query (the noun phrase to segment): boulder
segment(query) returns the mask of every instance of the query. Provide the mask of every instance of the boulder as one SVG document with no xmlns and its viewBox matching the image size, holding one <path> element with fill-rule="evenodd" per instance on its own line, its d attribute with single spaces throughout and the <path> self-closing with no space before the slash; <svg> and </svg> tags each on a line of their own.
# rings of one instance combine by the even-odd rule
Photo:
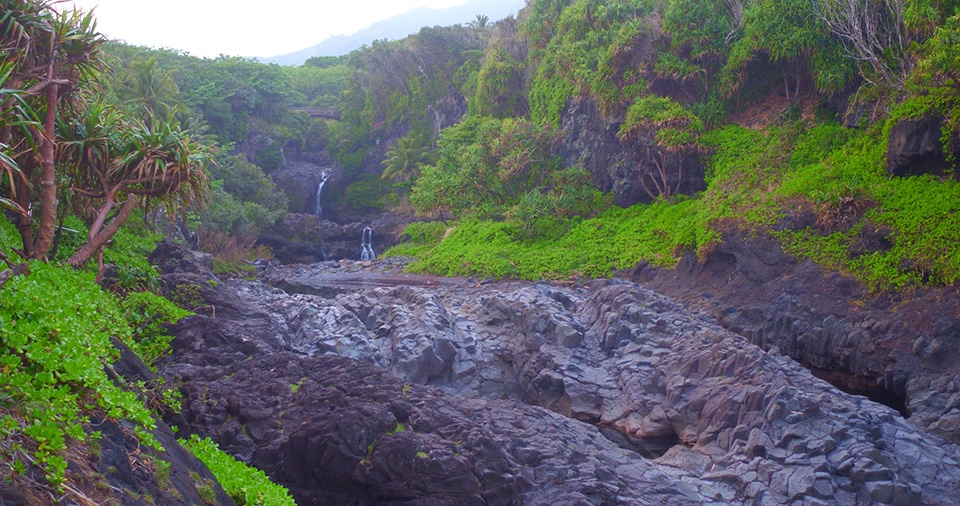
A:
<svg viewBox="0 0 960 506">
<path fill-rule="evenodd" d="M 637 139 L 621 140 L 617 134 L 620 127 L 619 122 L 603 117 L 600 113 L 595 102 L 588 99 L 572 99 L 562 113 L 559 138 L 556 149 L 566 165 L 583 167 L 592 174 L 594 184 L 602 191 L 614 193 L 618 205 L 628 207 L 637 203 L 652 202 L 656 197 L 656 184 L 653 178 L 660 182 L 658 163 L 666 168 L 667 184 L 679 194 L 691 195 L 705 189 L 704 169 L 697 155 L 691 155 L 681 158 L 674 154 L 660 153 L 655 146 L 651 134 Z"/>
<path fill-rule="evenodd" d="M 952 162 L 948 160 L 942 139 L 942 119 L 932 114 L 917 119 L 901 120 L 892 127 L 889 134 L 887 156 L 887 169 L 890 174 L 897 177 L 905 177 L 925 174 L 942 175 L 952 171 L 954 177 L 958 177 L 957 170 L 959 168 L 957 156 L 960 152 L 960 143 L 955 137 L 948 148 L 953 154 Z"/>
</svg>

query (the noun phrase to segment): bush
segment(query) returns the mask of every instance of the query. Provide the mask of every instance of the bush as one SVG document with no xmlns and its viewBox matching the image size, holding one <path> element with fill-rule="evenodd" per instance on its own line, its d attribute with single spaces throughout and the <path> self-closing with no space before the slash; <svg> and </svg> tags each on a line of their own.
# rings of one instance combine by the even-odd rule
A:
<svg viewBox="0 0 960 506">
<path fill-rule="evenodd" d="M 378 175 L 372 174 L 364 174 L 351 184 L 344 190 L 343 204 L 346 210 L 355 212 L 364 211 L 382 211 L 384 207 L 383 198 L 390 189 L 389 183 L 382 180 Z"/>
<path fill-rule="evenodd" d="M 295 503 L 286 488 L 270 481 L 263 471 L 246 465 L 220 450 L 216 444 L 208 438 L 200 438 L 194 434 L 188 440 L 180 439 L 180 443 L 189 450 L 209 468 L 226 492 L 238 505 L 255 506 L 295 506 Z"/>
<path fill-rule="evenodd" d="M 237 201 L 254 203 L 272 212 L 285 212 L 287 208 L 287 197 L 282 191 L 278 189 L 271 179 L 265 175 L 262 169 L 256 165 L 247 161 L 244 156 L 232 156 L 224 159 L 210 170 L 212 179 L 222 181 L 222 189 L 234 197 Z"/>
<path fill-rule="evenodd" d="M 124 317 L 132 329 L 132 339 L 127 343 L 146 365 L 152 366 L 158 359 L 169 351 L 169 345 L 173 338 L 167 334 L 166 327 L 193 313 L 181 309 L 168 300 L 164 298 L 149 292 L 135 292 L 127 294 L 121 301 L 120 306 Z"/>
</svg>

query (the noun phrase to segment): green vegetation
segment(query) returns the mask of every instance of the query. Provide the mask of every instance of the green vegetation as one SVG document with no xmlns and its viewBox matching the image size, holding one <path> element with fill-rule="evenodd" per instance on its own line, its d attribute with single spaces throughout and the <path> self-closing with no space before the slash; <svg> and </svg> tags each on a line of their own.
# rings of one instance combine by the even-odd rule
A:
<svg viewBox="0 0 960 506">
<path fill-rule="evenodd" d="M 787 251 L 861 280 L 873 291 L 901 290 L 920 285 L 948 286 L 960 279 L 956 213 L 960 200 L 956 181 L 930 176 L 891 179 L 885 172 L 888 131 L 899 121 L 933 115 L 943 119 L 943 144 L 947 155 L 960 127 L 957 45 L 960 21 L 956 2 L 846 3 L 831 0 L 775 2 L 559 0 L 535 0 L 520 14 L 519 27 L 529 52 L 526 62 L 512 63 L 498 47 L 511 47 L 502 38 L 485 51 L 473 70 L 477 76 L 485 66 L 498 83 L 526 68 L 531 120 L 520 111 L 494 106 L 510 94 L 487 93 L 481 102 L 478 80 L 469 89 L 472 116 L 441 133 L 436 164 L 424 166 L 410 200 L 419 211 L 457 222 L 411 225 L 409 241 L 386 253 L 419 257 L 410 269 L 419 272 L 534 278 L 576 275 L 606 276 L 642 261 L 671 266 L 688 250 L 705 258 L 727 233 L 772 234 Z M 655 166 L 644 188 L 657 202 L 628 209 L 606 209 L 610 201 L 579 194 L 580 207 L 568 208 L 549 201 L 591 182 L 575 178 L 564 184 L 551 180 L 566 171 L 546 150 L 571 99 L 593 101 L 602 117 L 619 127 L 620 139 L 647 149 Z M 857 107 L 871 107 L 875 114 L 858 128 L 843 127 L 811 114 L 824 92 L 846 94 Z M 707 164 L 707 190 L 693 197 L 677 196 L 676 176 L 685 158 L 698 156 Z M 765 127 L 747 129 L 722 123 L 765 99 L 770 93 L 787 99 L 787 109 L 766 112 Z M 859 40 L 846 13 L 874 21 Z"/>
<path fill-rule="evenodd" d="M 460 123 L 445 130 L 438 144 L 439 157 L 436 164 L 423 167 L 421 176 L 414 185 L 411 202 L 420 212 L 437 213 L 442 217 L 452 213 L 455 217 L 506 218 L 521 224 L 523 234 L 535 236 L 556 224 L 556 219 L 590 215 L 602 199 L 591 187 L 588 173 L 578 168 L 558 168 L 559 163 L 549 156 L 549 146 L 552 141 L 551 131 L 522 119 L 497 119 L 490 117 L 469 117 Z"/>
<path fill-rule="evenodd" d="M 33 442 L 32 460 L 43 469 L 49 482 L 59 488 L 63 484 L 66 461 L 63 453 L 70 441 L 83 442 L 88 437 L 83 428 L 92 410 L 113 418 L 130 420 L 139 424 L 138 433 L 143 443 L 158 448 L 151 434 L 141 429 L 151 429 L 155 426 L 151 413 L 137 396 L 116 386 L 104 370 L 120 356 L 111 340 L 115 338 L 130 342 L 132 335 L 114 298 L 100 290 L 89 273 L 32 261 L 30 276 L 14 277 L 0 292 L 0 369 L 4 370 L 0 378 L 2 425 L 0 440 L 25 436 Z M 5 455 L 5 460 L 14 461 L 18 455 Z"/>
<path fill-rule="evenodd" d="M 187 448 L 209 468 L 224 489 L 239 505 L 260 506 L 272 506 L 295 505 L 294 501 L 285 488 L 270 481 L 262 471 L 248 466 L 220 450 L 214 442 L 207 438 L 202 439 L 194 435 L 188 440 L 180 440 L 181 444 Z"/>
<path fill-rule="evenodd" d="M 940 180 L 931 176 L 890 179 L 883 170 L 883 145 L 876 132 L 853 132 L 831 123 L 808 128 L 795 124 L 770 129 L 765 134 L 732 126 L 711 132 L 704 141 L 717 149 L 710 166 L 712 176 L 707 190 L 696 198 L 634 206 L 629 209 L 610 209 L 594 219 L 567 221 L 563 227 L 570 229 L 557 237 L 530 241 L 518 240 L 518 224 L 462 220 L 444 240 L 439 223 L 410 225 L 410 241 L 386 253 L 419 256 L 410 270 L 448 275 L 485 275 L 531 279 L 566 277 L 570 275 L 610 276 L 615 269 L 626 269 L 641 261 L 668 267 L 674 265 L 685 250 L 707 255 L 731 226 L 744 232 L 768 230 L 799 206 L 813 214 L 815 225 L 798 229 L 786 228 L 774 233 L 788 251 L 859 279 L 873 290 L 903 289 L 924 284 L 949 285 L 960 279 L 960 242 L 955 240 L 960 223 L 960 183 Z M 885 251 L 864 246 L 870 229 L 891 244 Z"/>
<path fill-rule="evenodd" d="M 166 333 L 165 326 L 174 323 L 183 318 L 193 314 L 178 307 L 168 300 L 150 292 L 132 292 L 122 299 L 119 305 L 125 319 L 130 326 L 132 331 L 130 345 L 133 350 L 148 366 L 154 364 L 156 360 L 169 351 L 169 345 L 173 338 Z"/>
</svg>

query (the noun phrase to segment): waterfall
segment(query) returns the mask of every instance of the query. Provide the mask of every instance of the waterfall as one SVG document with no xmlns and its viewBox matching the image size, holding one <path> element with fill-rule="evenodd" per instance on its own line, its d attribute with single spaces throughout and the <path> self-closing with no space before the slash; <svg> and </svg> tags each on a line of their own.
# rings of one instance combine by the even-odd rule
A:
<svg viewBox="0 0 960 506">
<path fill-rule="evenodd" d="M 372 229 L 369 227 L 365 227 L 362 233 L 361 250 L 361 261 L 371 261 L 376 259 L 376 255 L 372 248 Z"/>
<path fill-rule="evenodd" d="M 322 220 L 323 216 L 321 202 L 322 189 L 323 189 L 325 183 L 329 178 L 331 174 L 331 169 L 324 169 L 321 173 L 321 179 L 316 191 L 315 202 L 316 214 L 318 218 Z"/>
</svg>

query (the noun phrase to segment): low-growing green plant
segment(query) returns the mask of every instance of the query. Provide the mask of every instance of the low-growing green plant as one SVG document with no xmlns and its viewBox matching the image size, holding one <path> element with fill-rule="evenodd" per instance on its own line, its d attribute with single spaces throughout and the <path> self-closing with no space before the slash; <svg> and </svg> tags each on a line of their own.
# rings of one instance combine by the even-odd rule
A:
<svg viewBox="0 0 960 506">
<path fill-rule="evenodd" d="M 0 408 L 4 413 L 7 427 L 0 436 L 4 438 L 21 433 L 38 444 L 32 456 L 50 483 L 60 488 L 65 480 L 66 461 L 63 455 L 69 441 L 83 442 L 87 437 L 83 429 L 91 410 L 102 410 L 108 417 L 129 420 L 152 430 L 155 424 L 150 412 L 136 394 L 122 390 L 107 375 L 105 369 L 118 358 L 118 352 L 110 340 L 115 337 L 129 342 L 131 333 L 113 297 L 101 291 L 94 281 L 93 274 L 33 261 L 30 276 L 14 277 L 0 292 L 0 391 Z M 159 449 L 151 434 L 142 430 L 135 430 L 143 443 Z"/>
<path fill-rule="evenodd" d="M 127 294 L 120 302 L 120 307 L 126 320 L 132 329 L 131 340 L 128 344 L 147 365 L 151 366 L 169 350 L 169 345 L 173 338 L 166 331 L 166 326 L 175 323 L 181 319 L 192 314 L 164 298 L 149 292 L 133 292 Z"/>
<path fill-rule="evenodd" d="M 523 199 L 508 222 L 461 220 L 452 230 L 435 225 L 411 227 L 411 240 L 385 253 L 418 256 L 408 270 L 446 275 L 470 275 L 532 279 L 565 277 L 571 275 L 609 276 L 613 270 L 628 268 L 641 260 L 664 266 L 674 265 L 684 251 L 696 251 L 702 259 L 721 241 L 723 232 L 738 229 L 743 233 L 770 233 L 779 222 L 788 224 L 772 234 L 789 253 L 816 261 L 824 267 L 853 276 L 874 291 L 901 290 L 920 285 L 947 286 L 960 280 L 960 182 L 932 177 L 890 178 L 885 174 L 885 133 L 879 128 L 856 130 L 830 123 L 807 128 L 801 123 L 790 123 L 760 132 L 732 125 L 706 133 L 701 142 L 713 152 L 707 163 L 707 190 L 694 198 L 609 210 L 594 219 L 563 220 L 548 216 L 549 202 L 536 192 Z M 816 224 L 806 229 L 792 229 L 784 218 L 799 207 L 816 213 Z M 864 246 L 866 236 L 881 237 L 880 243 Z M 552 218 L 539 224 L 545 229 L 532 235 L 524 230 Z"/>
<path fill-rule="evenodd" d="M 271 481 L 261 470 L 248 466 L 225 453 L 212 441 L 208 438 L 200 438 L 194 434 L 188 439 L 179 440 L 181 444 L 189 450 L 207 466 L 217 479 L 228 495 L 236 501 L 238 505 L 259 506 L 295 506 L 294 502 L 286 488 Z"/>
</svg>

